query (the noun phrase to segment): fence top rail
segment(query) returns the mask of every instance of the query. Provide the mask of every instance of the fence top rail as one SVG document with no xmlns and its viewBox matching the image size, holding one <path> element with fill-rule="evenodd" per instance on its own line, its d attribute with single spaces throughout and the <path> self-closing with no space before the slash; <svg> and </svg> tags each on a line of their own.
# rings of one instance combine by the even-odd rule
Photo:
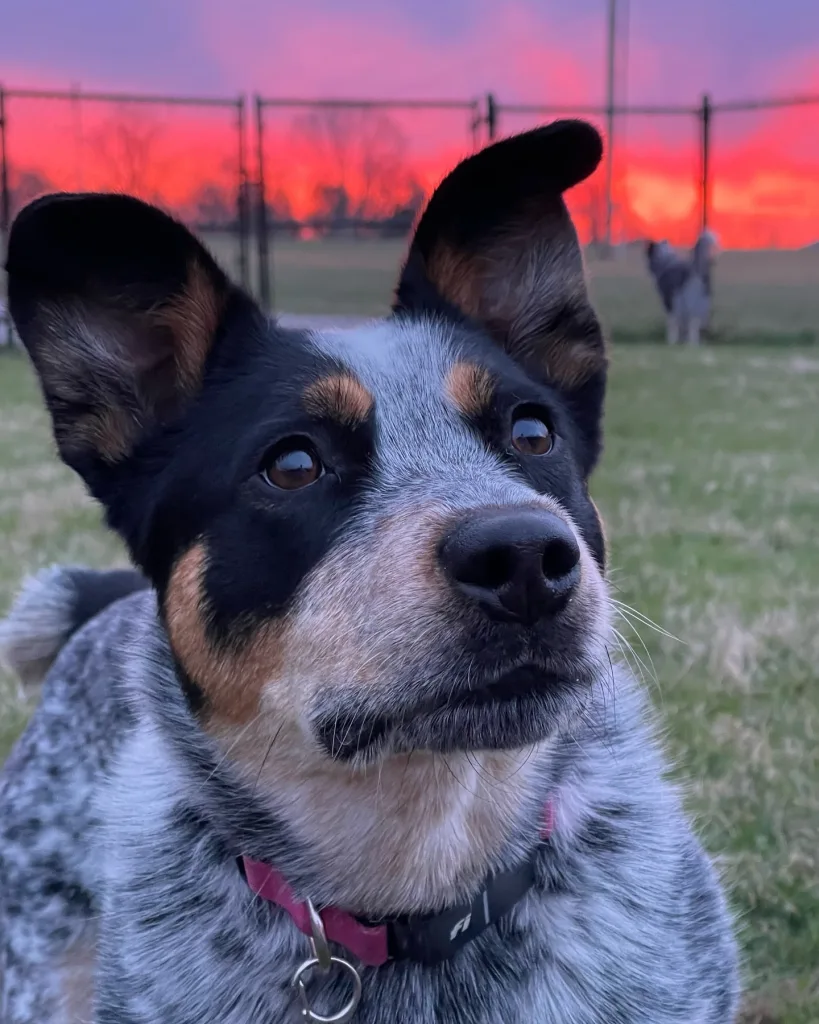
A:
<svg viewBox="0 0 819 1024">
<path fill-rule="evenodd" d="M 0 84 L 0 92 L 7 99 L 60 100 L 81 100 L 99 102 L 237 108 L 244 109 L 245 96 L 226 97 L 141 94 L 113 92 L 86 91 L 79 87 L 65 90 L 50 90 L 6 87 Z M 427 109 L 477 111 L 481 100 L 419 99 L 307 98 L 299 97 L 265 97 L 258 95 L 255 100 L 259 107 L 346 108 L 421 110 Z M 565 115 L 604 116 L 612 113 L 619 116 L 629 114 L 648 116 L 697 116 L 702 114 L 702 106 L 668 105 L 616 105 L 611 109 L 604 105 L 566 104 L 521 104 L 496 102 L 498 113 L 545 115 Z M 812 105 L 819 105 L 819 94 L 710 102 L 711 112 L 737 112 Z"/>
<path fill-rule="evenodd" d="M 719 112 L 749 111 L 763 109 L 772 109 L 808 105 L 819 105 L 819 94 L 772 98 L 731 101 L 712 103 L 712 110 Z"/>
<path fill-rule="evenodd" d="M 243 107 L 246 99 L 241 95 L 235 98 L 176 96 L 86 91 L 82 89 L 56 90 L 20 89 L 0 86 L 0 90 L 7 99 L 64 100 L 79 100 L 95 102 L 128 103 L 147 103 L 165 105 L 224 107 L 233 109 Z"/>
<path fill-rule="evenodd" d="M 701 114 L 701 107 L 649 105 L 606 106 L 580 105 L 567 105 L 507 104 L 497 103 L 497 110 L 501 113 L 559 115 L 572 114 L 590 116 L 603 116 L 612 113 L 616 115 L 632 114 L 665 116 L 670 115 L 682 115 L 693 116 Z"/>
<path fill-rule="evenodd" d="M 274 107 L 283 108 L 292 107 L 315 108 L 327 107 L 346 108 L 365 108 L 374 109 L 379 108 L 432 110 L 430 109 L 473 111 L 479 107 L 479 100 L 443 100 L 397 99 L 317 98 L 312 99 L 256 96 L 256 102 L 261 107 Z"/>
</svg>

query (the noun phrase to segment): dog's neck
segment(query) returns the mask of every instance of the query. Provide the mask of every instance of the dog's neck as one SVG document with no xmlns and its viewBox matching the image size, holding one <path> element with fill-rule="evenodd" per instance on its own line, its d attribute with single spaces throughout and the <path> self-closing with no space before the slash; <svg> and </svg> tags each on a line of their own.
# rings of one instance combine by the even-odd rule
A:
<svg viewBox="0 0 819 1024">
<path fill-rule="evenodd" d="M 248 725 L 208 729 L 213 752 L 203 757 L 207 741 L 185 701 L 165 632 L 150 621 L 132 665 L 131 687 L 147 697 L 144 708 L 165 738 L 160 740 L 177 767 L 170 774 L 188 780 L 188 800 L 215 825 L 234 852 L 272 863 L 295 888 L 299 899 L 310 899 L 320 906 L 337 906 L 371 919 L 430 912 L 470 898 L 492 871 L 511 867 L 527 857 L 539 840 L 544 804 L 554 795 L 553 748 L 557 740 L 522 750 L 441 755 L 421 752 L 389 758 L 366 768 L 356 769 L 319 755 L 296 723 L 285 723 L 271 737 L 259 718 Z M 177 786 L 177 798 L 187 799 Z"/>
<path fill-rule="evenodd" d="M 234 743 L 231 757 L 241 761 L 257 795 L 286 825 L 312 861 L 310 871 L 320 882 L 321 892 L 302 894 L 325 903 L 348 908 L 373 918 L 435 910 L 470 896 L 493 870 L 509 866 L 528 855 L 538 838 L 547 791 L 544 766 L 548 751 L 538 748 L 507 752 L 436 755 L 422 752 L 393 757 L 364 769 L 356 769 L 308 756 L 299 730 L 295 728 L 287 735 L 283 729 L 272 748 L 262 737 L 220 738 L 225 751 Z M 286 873 L 286 863 L 276 866 Z"/>
</svg>

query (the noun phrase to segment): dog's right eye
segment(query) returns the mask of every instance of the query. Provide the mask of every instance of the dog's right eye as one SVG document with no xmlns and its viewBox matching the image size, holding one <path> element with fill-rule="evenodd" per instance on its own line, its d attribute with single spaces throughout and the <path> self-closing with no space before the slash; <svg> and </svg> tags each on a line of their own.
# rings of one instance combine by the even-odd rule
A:
<svg viewBox="0 0 819 1024">
<path fill-rule="evenodd" d="M 523 415 L 516 417 L 512 425 L 511 436 L 512 445 L 520 454 L 539 456 L 547 454 L 552 450 L 553 444 L 552 434 L 545 422 L 538 415 Z"/>
<path fill-rule="evenodd" d="M 264 457 L 260 470 L 260 475 L 271 486 L 286 490 L 296 490 L 312 484 L 323 475 L 324 469 L 317 455 L 304 440 L 296 440 L 277 445 Z"/>
</svg>

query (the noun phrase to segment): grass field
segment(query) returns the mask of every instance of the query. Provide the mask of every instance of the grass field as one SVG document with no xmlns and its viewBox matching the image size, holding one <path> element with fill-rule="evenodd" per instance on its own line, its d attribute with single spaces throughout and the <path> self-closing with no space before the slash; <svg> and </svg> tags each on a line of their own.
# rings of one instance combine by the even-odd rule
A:
<svg viewBox="0 0 819 1024">
<path fill-rule="evenodd" d="M 806 346 L 819 344 L 819 245 L 807 250 L 728 252 L 721 255 L 715 270 L 715 303 L 712 344 L 768 344 Z M 287 313 L 380 315 L 385 313 L 405 247 L 404 240 L 326 240 L 311 242 L 271 239 L 271 286 L 276 310 Z M 588 254 L 587 261 L 594 299 L 609 335 L 616 342 L 652 342 L 664 337 L 664 320 L 659 301 L 647 273 L 641 247 L 620 250 L 615 259 L 605 261 Z M 214 234 L 205 240 L 228 271 L 234 275 L 238 268 L 238 249 L 235 238 Z M 250 254 L 251 278 L 255 290 L 259 278 L 255 249 Z M 0 305 L 5 294 L 5 281 L 0 273 Z"/>
<path fill-rule="evenodd" d="M 819 343 L 819 246 L 807 251 L 725 252 L 715 268 L 714 344 L 775 344 L 810 345 Z M 294 313 L 363 314 L 379 315 L 384 312 L 404 250 L 403 241 L 338 241 L 310 242 L 278 241 L 271 250 L 273 291 L 277 310 Z M 590 255 L 587 260 L 596 304 L 610 336 L 616 341 L 655 341 L 664 336 L 664 321 L 660 305 L 646 270 L 641 248 L 619 251 L 615 260 L 604 261 Z M 229 265 L 234 256 L 223 240 L 212 245 Z"/>
<path fill-rule="evenodd" d="M 634 639 L 646 680 L 660 705 L 680 768 L 694 780 L 689 797 L 710 848 L 721 854 L 740 919 L 750 987 L 746 1023 L 813 1024 L 819 1020 L 819 482 L 819 353 L 810 349 L 669 350 L 660 346 L 628 345 L 615 350 L 608 423 L 608 448 L 593 489 L 608 524 L 614 582 L 621 597 L 680 640 L 640 627 L 645 648 Z M 103 530 L 79 483 L 55 461 L 31 375 L 19 356 L 0 357 L 0 611 L 8 604 L 21 573 L 54 560 L 105 564 L 123 559 L 119 546 Z M 0 680 L 0 760 L 28 714 L 9 679 Z"/>
</svg>

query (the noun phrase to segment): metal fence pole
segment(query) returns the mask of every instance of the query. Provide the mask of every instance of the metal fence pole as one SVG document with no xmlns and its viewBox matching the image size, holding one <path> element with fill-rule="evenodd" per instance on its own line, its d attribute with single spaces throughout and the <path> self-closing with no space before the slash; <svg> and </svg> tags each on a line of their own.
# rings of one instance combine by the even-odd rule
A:
<svg viewBox="0 0 819 1024">
<path fill-rule="evenodd" d="M 0 232 L 5 243 L 10 227 L 10 199 L 7 156 L 7 118 L 6 97 L 4 88 L 0 84 Z"/>
<path fill-rule="evenodd" d="M 237 102 L 238 180 L 237 203 L 237 209 L 239 240 L 239 276 L 243 288 L 249 289 L 250 285 L 248 269 L 248 224 L 247 207 L 248 203 L 247 188 L 247 173 L 245 151 L 245 97 L 241 96 Z"/>
<path fill-rule="evenodd" d="M 605 228 L 604 251 L 606 255 L 610 255 L 612 250 L 613 232 L 613 190 L 614 162 L 615 104 L 615 87 L 617 20 L 617 0 L 608 1 L 607 69 L 607 100 L 606 111 L 607 133 L 607 148 L 605 172 Z"/>
<path fill-rule="evenodd" d="M 6 97 L 4 88 L 0 84 L 0 235 L 2 242 L 0 249 L 0 269 L 5 262 L 5 253 L 11 221 L 10 198 L 7 152 L 7 116 Z M 11 344 L 11 322 L 7 309 L 1 309 L 0 314 L 0 343 L 7 345 Z"/>
<path fill-rule="evenodd" d="M 82 150 L 83 132 L 82 125 L 81 83 L 73 83 L 70 90 L 71 99 L 70 100 L 73 125 L 74 159 L 74 190 L 81 193 L 84 188 L 84 180 Z"/>
<path fill-rule="evenodd" d="M 710 162 L 711 134 L 711 124 L 713 110 L 709 94 L 703 94 L 700 113 L 701 127 L 701 230 L 707 230 L 710 220 L 711 184 L 710 177 L 711 173 Z"/>
<path fill-rule="evenodd" d="M 483 118 L 481 114 L 480 104 L 478 100 L 474 100 L 471 109 L 471 121 L 470 126 L 471 130 L 472 150 L 475 153 L 480 147 L 480 130 L 483 123 Z"/>
<path fill-rule="evenodd" d="M 270 276 L 270 260 L 267 216 L 264 150 L 264 102 L 261 96 L 256 96 L 256 105 L 257 185 L 257 232 L 259 283 L 259 299 L 264 311 L 271 311 L 273 298 Z"/>
<path fill-rule="evenodd" d="M 495 140 L 497 136 L 498 114 L 498 107 L 493 93 L 486 94 L 486 116 L 487 136 L 490 143 Z"/>
</svg>

